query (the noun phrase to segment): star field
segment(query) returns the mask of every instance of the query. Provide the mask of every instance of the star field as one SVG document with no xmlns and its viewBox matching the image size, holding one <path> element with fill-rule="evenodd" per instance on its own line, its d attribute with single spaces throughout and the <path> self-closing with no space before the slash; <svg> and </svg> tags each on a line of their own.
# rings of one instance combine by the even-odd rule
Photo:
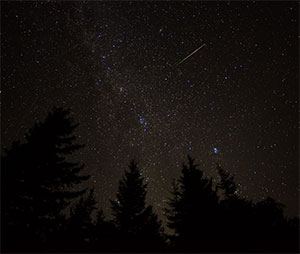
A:
<svg viewBox="0 0 300 254">
<path fill-rule="evenodd" d="M 148 184 L 148 201 L 164 221 L 163 210 L 170 192 L 172 179 L 177 178 L 188 153 L 194 157 L 205 173 L 216 178 L 216 161 L 235 175 L 240 196 L 258 201 L 269 195 L 286 205 L 288 216 L 295 216 L 299 210 L 298 124 L 299 51 L 298 3 L 293 2 L 1 2 L 1 50 L 2 149 L 10 146 L 12 141 L 23 136 L 25 132 L 35 121 L 44 119 L 47 112 L 55 105 L 71 108 L 74 119 L 80 123 L 76 133 L 86 146 L 75 158 L 85 163 L 85 170 L 92 176 L 88 186 L 95 187 L 99 203 L 108 217 L 110 212 L 109 199 L 115 199 L 118 183 L 131 159 L 136 158 Z M 204 43 L 204 47 L 181 64 L 177 63 Z"/>
</svg>

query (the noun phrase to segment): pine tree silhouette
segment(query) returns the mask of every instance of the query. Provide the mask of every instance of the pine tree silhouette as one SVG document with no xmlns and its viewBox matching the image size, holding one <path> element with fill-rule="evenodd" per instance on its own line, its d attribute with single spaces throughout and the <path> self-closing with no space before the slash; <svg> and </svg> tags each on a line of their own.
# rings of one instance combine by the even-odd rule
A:
<svg viewBox="0 0 300 254">
<path fill-rule="evenodd" d="M 217 184 L 217 190 L 220 189 L 224 192 L 222 193 L 225 197 L 227 199 L 231 199 L 231 198 L 235 199 L 237 196 L 237 187 L 235 182 L 234 181 L 234 177 L 230 175 L 230 173 L 225 171 L 218 163 L 217 166 L 217 170 L 220 176 L 220 183 Z"/>
<path fill-rule="evenodd" d="M 91 247 L 90 245 L 93 240 L 94 235 L 95 231 L 95 226 L 92 221 L 92 216 L 93 212 L 97 209 L 96 205 L 97 203 L 94 196 L 94 189 L 91 189 L 86 197 L 81 197 L 77 203 L 71 208 L 70 217 L 67 223 L 66 239 L 65 240 L 72 249 L 77 251 L 81 250 L 85 253 Z"/>
<path fill-rule="evenodd" d="M 136 163 L 132 160 L 129 166 L 129 171 L 125 171 L 125 175 L 119 184 L 119 188 L 116 196 L 117 200 L 115 201 L 111 200 L 112 207 L 113 221 L 118 231 L 118 239 L 121 243 L 121 248 L 132 251 L 137 250 L 143 251 L 148 250 L 158 250 L 162 248 L 163 242 L 161 236 L 162 232 L 161 225 L 153 211 L 151 206 L 146 206 L 145 201 L 147 190 L 147 186 Z"/>
<path fill-rule="evenodd" d="M 84 146 L 75 143 L 76 137 L 72 134 L 77 125 L 73 123 L 73 119 L 69 117 L 69 111 L 61 108 L 55 108 L 48 115 L 45 121 L 36 123 L 32 129 L 27 133 L 25 143 L 15 142 L 10 150 L 6 150 L 6 155 L 2 157 L 1 184 L 1 199 L 5 201 L 2 207 L 2 221 L 5 221 L 3 231 L 6 236 L 4 239 L 4 248 L 22 248 L 30 250 L 44 246 L 51 239 L 61 231 L 64 220 L 64 216 L 60 213 L 63 209 L 67 208 L 71 200 L 82 195 L 86 191 L 72 191 L 69 189 L 89 178 L 89 176 L 79 175 L 84 166 L 79 163 L 69 162 L 67 156 L 72 154 Z"/>
<path fill-rule="evenodd" d="M 216 223 L 218 216 L 218 198 L 216 193 L 212 187 L 212 179 L 203 176 L 203 172 L 196 167 L 199 166 L 194 164 L 194 159 L 188 156 L 188 166 L 183 164 L 182 174 L 178 181 L 173 184 L 173 196 L 168 203 L 170 208 L 166 209 L 166 211 L 168 222 L 168 227 L 175 230 L 175 242 L 173 243 L 176 251 L 191 251 L 212 250 L 212 241 L 215 234 Z"/>
<path fill-rule="evenodd" d="M 117 249 L 116 245 L 118 238 L 118 233 L 115 226 L 112 221 L 106 220 L 102 209 L 99 209 L 97 213 L 96 220 L 96 224 L 94 228 L 92 241 L 93 249 L 99 252 L 110 252 Z"/>
<path fill-rule="evenodd" d="M 255 204 L 255 209 L 256 227 L 258 230 L 256 237 L 256 248 L 259 250 L 264 250 L 270 252 L 299 252 L 299 218 L 288 219 L 284 215 L 284 205 L 275 201 L 272 197 L 268 197 L 263 200 Z M 291 223 L 292 221 L 297 222 L 298 225 Z"/>
<path fill-rule="evenodd" d="M 218 222 L 219 227 L 218 232 L 219 230 L 218 240 L 221 244 L 224 251 L 249 251 L 249 243 L 250 235 L 254 233 L 254 215 L 253 206 L 252 202 L 242 198 L 238 194 L 238 190 L 233 176 L 226 170 L 217 164 L 217 170 L 220 177 L 220 181 L 217 185 L 217 190 L 221 190 L 220 204 L 219 209 L 220 209 L 219 224 Z M 237 235 L 236 232 L 241 232 Z"/>
<path fill-rule="evenodd" d="M 251 200 L 247 200 L 239 197 L 234 177 L 227 171 L 217 165 L 217 169 L 221 179 L 217 187 L 223 191 L 223 199 L 220 200 L 220 207 L 219 234 L 217 240 L 222 246 L 222 251 L 237 252 L 297 252 L 299 249 L 299 222 L 297 226 L 284 217 L 284 206 L 273 199 L 269 197 L 255 204 Z"/>
</svg>

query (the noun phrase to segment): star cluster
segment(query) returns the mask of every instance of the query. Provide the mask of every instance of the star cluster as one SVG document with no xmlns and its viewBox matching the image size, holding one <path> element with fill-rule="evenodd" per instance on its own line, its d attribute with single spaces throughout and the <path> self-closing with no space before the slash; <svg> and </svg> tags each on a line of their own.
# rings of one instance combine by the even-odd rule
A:
<svg viewBox="0 0 300 254">
<path fill-rule="evenodd" d="M 148 200 L 164 221 L 163 210 L 170 192 L 172 179 L 177 178 L 188 153 L 194 158 L 206 174 L 217 179 L 215 163 L 219 163 L 235 175 L 240 196 L 257 201 L 269 196 L 287 205 L 287 215 L 297 215 L 299 207 L 298 123 L 298 104 L 299 68 L 298 37 L 299 7 L 297 2 L 83 2 L 42 2 L 1 2 L 2 53 L 1 58 L 2 149 L 9 147 L 12 141 L 23 136 L 25 131 L 37 121 L 43 119 L 52 106 L 63 106 L 71 109 L 74 119 L 80 123 L 76 134 L 87 147 L 74 157 L 84 162 L 86 171 L 92 176 L 88 186 L 95 187 L 99 204 L 109 217 L 110 211 L 109 199 L 115 199 L 118 184 L 130 159 L 136 158 L 148 185 Z M 204 43 L 204 47 L 181 64 L 177 63 Z"/>
</svg>

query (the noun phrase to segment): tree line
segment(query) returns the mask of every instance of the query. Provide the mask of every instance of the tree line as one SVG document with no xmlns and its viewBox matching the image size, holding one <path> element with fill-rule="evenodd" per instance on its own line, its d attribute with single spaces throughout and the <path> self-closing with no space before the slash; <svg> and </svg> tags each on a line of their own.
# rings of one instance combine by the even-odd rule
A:
<svg viewBox="0 0 300 254">
<path fill-rule="evenodd" d="M 174 233 L 167 234 L 152 206 L 146 203 L 147 184 L 136 162 L 132 160 L 119 183 L 116 200 L 110 200 L 112 211 L 112 219 L 105 219 L 102 209 L 98 209 L 93 188 L 85 188 L 78 190 L 79 186 L 90 178 L 82 173 L 84 167 L 82 163 L 70 161 L 69 156 L 84 146 L 77 143 L 74 131 L 77 127 L 68 110 L 61 108 L 54 108 L 43 122 L 38 122 L 25 134 L 25 142 L 14 141 L 10 149 L 5 149 L 5 154 L 1 156 L 1 252 L 8 252 L 299 252 L 299 217 L 291 218 L 284 217 L 284 206 L 269 197 L 262 201 L 255 203 L 239 196 L 234 177 L 220 165 L 216 165 L 221 180 L 215 185 L 212 178 L 205 176 L 193 158 L 187 157 L 187 164 L 182 165 L 181 177 L 173 182 L 171 197 L 165 210 L 167 225 Z"/>
</svg>

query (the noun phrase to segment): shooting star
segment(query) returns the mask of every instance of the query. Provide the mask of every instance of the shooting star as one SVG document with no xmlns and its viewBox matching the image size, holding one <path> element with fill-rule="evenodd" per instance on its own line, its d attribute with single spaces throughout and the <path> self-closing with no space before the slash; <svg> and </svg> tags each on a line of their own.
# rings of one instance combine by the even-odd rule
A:
<svg viewBox="0 0 300 254">
<path fill-rule="evenodd" d="M 187 59 L 194 54 L 199 50 L 205 46 L 206 46 L 205 42 L 203 45 L 198 48 L 186 57 L 183 59 L 178 63 L 176 64 L 179 65 L 185 61 Z"/>
</svg>

